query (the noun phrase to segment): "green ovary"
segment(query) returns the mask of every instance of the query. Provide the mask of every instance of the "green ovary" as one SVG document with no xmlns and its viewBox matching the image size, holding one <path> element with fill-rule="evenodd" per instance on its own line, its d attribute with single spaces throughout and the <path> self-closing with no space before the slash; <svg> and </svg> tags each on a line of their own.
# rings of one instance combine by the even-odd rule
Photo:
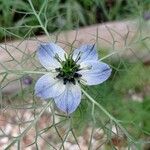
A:
<svg viewBox="0 0 150 150">
<path fill-rule="evenodd" d="M 76 80 L 74 79 L 77 79 L 82 76 L 76 72 L 79 71 L 80 65 L 77 65 L 75 61 L 71 58 L 67 58 L 69 59 L 66 59 L 66 61 L 63 61 L 61 65 L 62 65 L 62 68 L 58 68 L 56 69 L 58 73 L 57 78 L 63 79 L 64 84 L 67 84 L 65 83 L 70 82 L 74 84 L 76 83 Z"/>
</svg>

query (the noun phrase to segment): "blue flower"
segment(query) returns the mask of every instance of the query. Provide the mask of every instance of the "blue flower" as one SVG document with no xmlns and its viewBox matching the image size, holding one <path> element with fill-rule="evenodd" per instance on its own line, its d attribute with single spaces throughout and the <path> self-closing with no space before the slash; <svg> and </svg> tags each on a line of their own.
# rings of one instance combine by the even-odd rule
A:
<svg viewBox="0 0 150 150">
<path fill-rule="evenodd" d="M 46 99 L 53 98 L 57 107 L 64 112 L 68 114 L 74 112 L 80 103 L 81 99 L 81 91 L 80 84 L 89 85 L 96 85 L 102 83 L 106 80 L 108 79 L 111 74 L 111 68 L 107 64 L 100 61 L 98 61 L 98 55 L 96 51 L 96 49 L 94 45 L 83 45 L 79 48 L 74 50 L 72 53 L 68 54 L 60 47 L 54 43 L 42 43 L 39 47 L 37 51 L 37 55 L 40 62 L 47 70 L 47 73 L 44 75 L 36 82 L 35 87 L 35 92 L 36 96 L 41 97 L 39 98 Z"/>
</svg>

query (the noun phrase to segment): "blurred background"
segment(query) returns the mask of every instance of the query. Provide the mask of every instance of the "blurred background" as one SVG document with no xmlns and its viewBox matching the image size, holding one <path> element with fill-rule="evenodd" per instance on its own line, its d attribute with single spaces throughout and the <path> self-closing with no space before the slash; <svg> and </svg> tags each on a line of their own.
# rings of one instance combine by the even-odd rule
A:
<svg viewBox="0 0 150 150">
<path fill-rule="evenodd" d="M 40 16 L 42 21 L 45 22 L 45 15 L 47 18 L 47 28 L 50 33 L 57 31 L 74 29 L 76 28 L 105 22 L 122 20 L 127 19 L 133 19 L 141 17 L 147 20 L 150 18 L 150 14 L 149 10 L 150 8 L 150 4 L 149 0 L 47 0 L 47 5 L 44 7 Z M 8 29 L 12 32 L 20 36 L 24 36 L 27 31 L 29 31 L 29 26 L 33 26 L 32 33 L 38 35 L 43 34 L 43 31 L 38 27 L 39 23 L 36 17 L 33 13 L 29 3 L 27 0 L 0 0 L 0 26 Z M 40 11 L 42 4 L 43 6 L 43 1 L 39 0 L 34 0 L 32 1 L 36 11 Z M 5 39 L 7 32 L 3 32 L 1 27 L 0 34 L 0 40 L 2 41 Z M 25 26 L 20 30 L 19 26 Z"/>
<path fill-rule="evenodd" d="M 0 0 L 0 69 L 6 72 L 0 72 L 0 102 L 1 106 L 0 123 L 0 150 L 6 147 L 14 149 L 25 149 L 29 150 L 36 149 L 60 149 L 60 144 L 64 142 L 67 150 L 78 150 L 80 145 L 80 150 L 86 150 L 91 148 L 93 150 L 109 150 L 113 149 L 122 150 L 126 149 L 141 150 L 150 150 L 150 39 L 150 0 L 31 0 L 32 4 L 27 0 Z M 64 32 L 69 31 L 68 36 L 71 37 L 72 30 L 81 30 L 84 42 L 85 28 L 90 29 L 91 34 L 95 31 L 97 26 L 106 32 L 101 37 L 109 46 L 102 46 L 106 44 L 98 42 L 98 51 L 101 59 L 112 67 L 113 71 L 110 79 L 104 83 L 98 86 L 86 87 L 85 90 L 126 128 L 129 135 L 124 132 L 107 116 L 95 106 L 93 114 L 93 107 L 84 95 L 81 105 L 73 115 L 72 120 L 72 127 L 74 132 L 71 131 L 72 137 L 66 138 L 68 125 L 67 117 L 60 112 L 53 113 L 46 111 L 27 133 L 20 137 L 22 131 L 28 127 L 38 115 L 41 108 L 44 104 L 36 99 L 33 94 L 34 84 L 39 76 L 26 73 L 22 75 L 15 74 L 15 78 L 11 79 L 11 73 L 9 69 L 37 70 L 42 69 L 35 58 L 35 47 L 28 47 L 27 50 L 19 46 L 27 39 L 33 38 L 31 43 L 37 40 L 41 41 L 40 37 L 45 34 L 44 28 L 52 35 Z M 123 46 L 115 46 L 116 40 L 119 39 L 119 43 L 123 43 Z M 19 137 L 14 143 L 9 145 L 14 137 Z M 34 49 L 34 52 L 28 54 L 28 49 Z M 55 117 L 58 124 L 53 126 L 54 122 Z M 21 40 L 18 44 L 15 43 L 16 40 Z M 119 52 L 124 49 L 123 54 Z M 131 51 L 129 55 L 125 52 Z M 96 39 L 100 38 L 95 34 Z M 104 30 L 103 25 L 107 25 Z M 135 140 L 131 140 L 130 136 Z M 106 33 L 109 32 L 109 37 Z M 20 57 L 18 58 L 18 52 Z"/>
</svg>

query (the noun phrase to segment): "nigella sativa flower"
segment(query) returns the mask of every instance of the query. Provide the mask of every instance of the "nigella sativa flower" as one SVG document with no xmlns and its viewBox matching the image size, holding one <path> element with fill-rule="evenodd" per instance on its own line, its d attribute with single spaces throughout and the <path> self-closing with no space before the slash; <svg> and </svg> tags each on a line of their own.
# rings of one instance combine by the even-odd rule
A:
<svg viewBox="0 0 150 150">
<path fill-rule="evenodd" d="M 96 85 L 102 83 L 106 80 L 108 79 L 111 74 L 111 68 L 105 63 L 98 60 L 98 55 L 96 51 L 95 45 L 83 45 L 79 48 L 75 49 L 72 53 L 68 54 L 60 47 L 54 43 L 44 43 L 39 46 L 39 47 L 37 51 L 37 55 L 40 62 L 46 69 L 47 73 L 44 75 L 36 82 L 35 87 L 35 94 L 39 97 L 43 99 L 46 99 L 53 98 L 57 107 L 64 112 L 68 114 L 74 112 L 80 103 L 81 99 L 81 91 L 80 84 L 89 85 Z"/>
</svg>

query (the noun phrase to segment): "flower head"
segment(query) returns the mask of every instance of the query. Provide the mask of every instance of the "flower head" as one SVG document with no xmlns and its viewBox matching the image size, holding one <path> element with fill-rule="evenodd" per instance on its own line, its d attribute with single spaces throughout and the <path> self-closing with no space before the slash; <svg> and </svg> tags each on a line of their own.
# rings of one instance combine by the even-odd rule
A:
<svg viewBox="0 0 150 150">
<path fill-rule="evenodd" d="M 98 55 L 96 51 L 95 45 L 83 45 L 79 48 L 74 50 L 72 54 L 67 54 L 63 49 L 54 43 L 44 43 L 39 46 L 39 47 L 37 51 L 38 58 L 40 62 L 47 70 L 47 74 L 44 75 L 36 82 L 35 87 L 35 94 L 39 97 L 43 99 L 46 99 L 53 98 L 57 107 L 64 112 L 68 114 L 74 112 L 80 103 L 81 99 L 81 91 L 80 84 L 89 85 L 96 85 L 102 83 L 106 80 L 108 79 L 111 74 L 111 68 L 105 63 L 98 61 Z"/>
</svg>

